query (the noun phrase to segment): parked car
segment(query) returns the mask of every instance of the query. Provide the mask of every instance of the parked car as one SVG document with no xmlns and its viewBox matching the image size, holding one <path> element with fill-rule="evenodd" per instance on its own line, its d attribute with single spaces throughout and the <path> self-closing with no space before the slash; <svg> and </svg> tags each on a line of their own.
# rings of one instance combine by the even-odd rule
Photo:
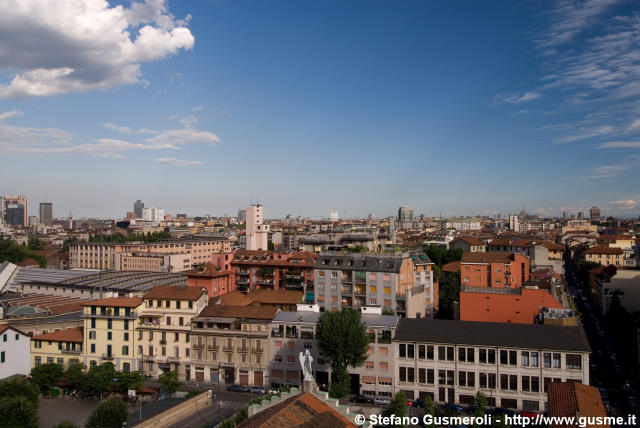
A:
<svg viewBox="0 0 640 428">
<path fill-rule="evenodd" d="M 362 395 L 357 395 L 352 398 L 351 398 L 350 402 L 355 403 L 363 404 L 366 403 L 370 403 L 371 401 L 371 399 L 369 399 Z"/>
<path fill-rule="evenodd" d="M 423 400 L 419 398 L 413 401 L 412 407 L 417 408 L 424 408 L 424 400 Z"/>
<path fill-rule="evenodd" d="M 253 386 L 250 388 L 250 392 L 256 394 L 266 394 L 267 392 L 265 388 L 258 386 Z"/>
<path fill-rule="evenodd" d="M 234 384 L 235 385 L 230 385 L 227 387 L 227 391 L 234 392 L 248 392 L 250 391 L 248 387 L 242 385 Z"/>
<path fill-rule="evenodd" d="M 456 404 L 452 403 L 448 403 L 444 405 L 444 407 L 445 409 L 450 410 L 457 412 L 459 412 L 463 410 L 462 407 Z"/>
<path fill-rule="evenodd" d="M 389 398 L 385 397 L 376 397 L 374 400 L 374 404 L 377 405 L 385 405 L 385 406 L 390 404 L 390 402 Z"/>
<path fill-rule="evenodd" d="M 407 399 L 406 402 L 406 407 L 413 407 L 413 402 L 414 404 L 413 400 Z"/>
</svg>

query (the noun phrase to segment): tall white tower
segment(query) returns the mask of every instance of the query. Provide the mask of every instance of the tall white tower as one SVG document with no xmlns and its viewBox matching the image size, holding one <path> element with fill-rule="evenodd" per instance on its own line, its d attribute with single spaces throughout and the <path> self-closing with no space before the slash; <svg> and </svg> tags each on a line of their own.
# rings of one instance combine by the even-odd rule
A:
<svg viewBox="0 0 640 428">
<path fill-rule="evenodd" d="M 246 209 L 246 250 L 268 250 L 268 239 L 269 225 L 263 224 L 263 213 L 261 204 L 255 204 L 257 205 L 252 205 Z"/>
</svg>

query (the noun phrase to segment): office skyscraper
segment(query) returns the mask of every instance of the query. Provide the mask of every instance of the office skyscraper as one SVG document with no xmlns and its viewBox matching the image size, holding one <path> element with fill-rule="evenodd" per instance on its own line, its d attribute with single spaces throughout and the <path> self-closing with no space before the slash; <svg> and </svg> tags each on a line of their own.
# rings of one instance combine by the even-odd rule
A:
<svg viewBox="0 0 640 428">
<path fill-rule="evenodd" d="M 143 216 L 144 204 L 141 200 L 137 200 L 134 204 L 134 211 L 136 215 L 136 218 L 141 219 Z"/>
<path fill-rule="evenodd" d="M 20 226 L 18 225 L 27 226 L 28 224 L 28 201 L 26 197 L 22 195 L 15 196 L 2 196 L 1 201 L 0 208 L 3 219 L 4 217 L 6 225 Z M 8 208 L 11 204 L 11 223 L 8 219 Z M 16 217 L 20 211 L 22 214 L 22 219 L 20 220 Z"/>
<path fill-rule="evenodd" d="M 52 203 L 44 202 L 45 203 L 40 203 L 39 210 L 39 222 L 42 224 L 49 226 L 52 224 L 53 217 L 52 212 Z"/>
</svg>

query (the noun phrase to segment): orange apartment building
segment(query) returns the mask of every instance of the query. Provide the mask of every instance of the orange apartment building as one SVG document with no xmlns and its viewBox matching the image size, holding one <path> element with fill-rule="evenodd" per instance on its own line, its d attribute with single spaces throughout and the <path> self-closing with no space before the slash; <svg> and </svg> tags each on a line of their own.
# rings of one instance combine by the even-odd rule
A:
<svg viewBox="0 0 640 428">
<path fill-rule="evenodd" d="M 212 263 L 206 263 L 184 273 L 187 278 L 187 286 L 192 287 L 197 287 L 206 289 L 210 298 L 223 295 L 235 290 L 235 277 L 232 271 L 228 270 L 220 270 L 217 266 Z"/>
<path fill-rule="evenodd" d="M 235 288 L 242 290 L 270 289 L 279 290 L 303 290 L 303 285 L 314 282 L 314 266 L 317 254 L 310 252 L 303 252 L 283 253 L 271 251 L 255 250 L 239 250 L 233 253 L 233 258 L 230 264 L 235 280 Z"/>
<path fill-rule="evenodd" d="M 525 256 L 515 253 L 491 252 L 464 252 L 461 261 L 461 285 L 464 289 L 465 287 L 500 288 L 520 288 L 529 281 L 529 272 L 530 268 L 529 259 Z"/>
</svg>

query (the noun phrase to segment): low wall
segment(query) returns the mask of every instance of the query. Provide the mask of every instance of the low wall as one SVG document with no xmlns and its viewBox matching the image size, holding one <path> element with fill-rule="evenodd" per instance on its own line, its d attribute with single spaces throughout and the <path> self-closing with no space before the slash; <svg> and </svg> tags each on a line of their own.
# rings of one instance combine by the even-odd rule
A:
<svg viewBox="0 0 640 428">
<path fill-rule="evenodd" d="M 212 399 L 212 391 L 208 390 L 203 393 L 185 401 L 152 417 L 145 420 L 134 426 L 137 428 L 166 428 L 180 421 L 202 409 L 211 405 Z"/>
</svg>

